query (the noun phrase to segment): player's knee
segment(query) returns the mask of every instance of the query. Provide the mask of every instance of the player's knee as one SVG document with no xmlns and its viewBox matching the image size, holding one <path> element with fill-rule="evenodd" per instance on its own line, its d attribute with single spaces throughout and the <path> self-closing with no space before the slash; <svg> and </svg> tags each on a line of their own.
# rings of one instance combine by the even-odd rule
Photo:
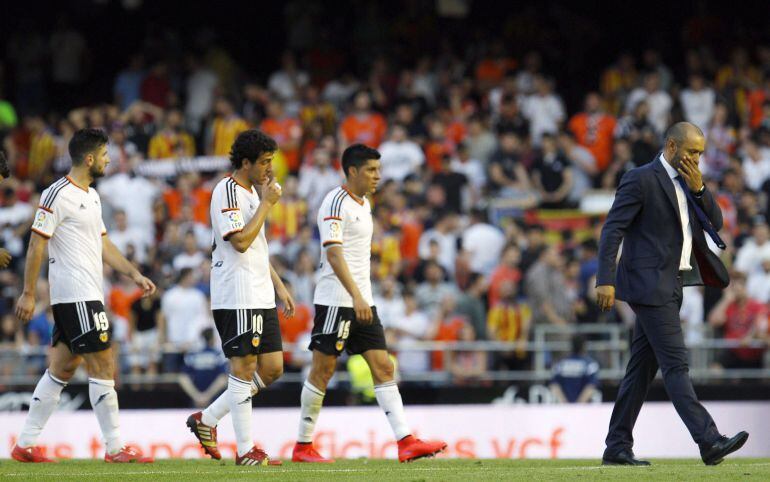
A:
<svg viewBox="0 0 770 482">
<path fill-rule="evenodd" d="M 269 386 L 277 380 L 283 375 L 283 368 L 282 364 L 275 366 L 267 367 L 264 371 L 264 373 L 260 373 L 260 376 L 265 384 L 265 385 Z"/>
<path fill-rule="evenodd" d="M 104 351 L 92 354 L 90 356 L 84 357 L 86 362 L 86 367 L 89 377 L 98 379 L 109 380 L 114 379 L 115 363 L 111 352 Z"/>
<path fill-rule="evenodd" d="M 77 364 L 57 364 L 51 363 L 48 370 L 51 375 L 58 379 L 66 382 L 70 380 L 74 375 L 77 369 Z"/>
<path fill-rule="evenodd" d="M 393 380 L 395 372 L 394 365 L 388 358 L 386 361 L 375 366 L 372 371 L 373 377 L 375 381 L 380 383 L 389 381 Z"/>
</svg>

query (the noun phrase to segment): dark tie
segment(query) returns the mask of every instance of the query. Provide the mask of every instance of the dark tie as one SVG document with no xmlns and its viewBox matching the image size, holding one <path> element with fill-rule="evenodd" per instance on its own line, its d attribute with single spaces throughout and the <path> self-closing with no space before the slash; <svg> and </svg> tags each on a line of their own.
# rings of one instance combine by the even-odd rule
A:
<svg viewBox="0 0 770 482">
<path fill-rule="evenodd" d="M 688 201 L 688 205 L 693 209 L 703 228 L 709 235 L 716 245 L 723 250 L 727 248 L 724 242 L 713 227 L 710 221 L 704 212 L 696 202 L 691 191 L 681 176 L 676 176 L 676 180 L 678 181 L 682 188 Z"/>
</svg>

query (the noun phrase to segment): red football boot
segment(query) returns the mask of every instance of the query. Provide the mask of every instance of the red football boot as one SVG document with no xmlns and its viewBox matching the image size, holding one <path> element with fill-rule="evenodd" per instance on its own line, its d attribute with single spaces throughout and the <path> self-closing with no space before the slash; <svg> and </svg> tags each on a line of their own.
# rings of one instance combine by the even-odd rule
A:
<svg viewBox="0 0 770 482">
<path fill-rule="evenodd" d="M 321 463 L 334 463 L 334 460 L 325 458 L 318 453 L 311 442 L 309 443 L 303 443 L 297 442 L 294 447 L 292 457 L 292 462 Z"/>
<path fill-rule="evenodd" d="M 110 463 L 153 463 L 154 459 L 151 457 L 144 457 L 141 451 L 137 447 L 124 446 L 115 454 L 105 453 L 105 462 Z"/>
<path fill-rule="evenodd" d="M 281 460 L 271 460 L 265 452 L 255 446 L 248 452 L 242 456 L 236 456 L 236 465 L 277 466 L 283 465 Z"/>
<path fill-rule="evenodd" d="M 45 457 L 41 448 L 37 446 L 32 446 L 23 448 L 15 444 L 11 454 L 12 458 L 17 461 L 27 463 L 56 463 L 56 460 Z"/>
<path fill-rule="evenodd" d="M 447 448 L 447 443 L 440 441 L 423 441 L 410 435 L 398 441 L 398 454 L 400 462 L 410 462 L 421 458 L 433 456 Z"/>
<path fill-rule="evenodd" d="M 217 430 L 216 426 L 209 426 L 202 423 L 202 412 L 196 412 L 187 419 L 186 424 L 192 433 L 196 436 L 205 452 L 214 459 L 219 460 L 221 459 L 221 454 L 218 449 L 217 444 Z"/>
</svg>

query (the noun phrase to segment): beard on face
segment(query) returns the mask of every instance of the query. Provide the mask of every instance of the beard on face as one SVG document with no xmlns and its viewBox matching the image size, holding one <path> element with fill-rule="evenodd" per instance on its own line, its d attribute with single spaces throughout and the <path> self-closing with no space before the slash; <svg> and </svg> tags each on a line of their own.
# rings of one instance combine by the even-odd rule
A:
<svg viewBox="0 0 770 482">
<path fill-rule="evenodd" d="M 95 164 L 90 167 L 89 172 L 90 176 L 94 179 L 100 178 L 104 176 L 105 174 L 105 167 L 107 166 L 103 166 L 100 171 L 98 167 L 98 166 Z"/>
</svg>

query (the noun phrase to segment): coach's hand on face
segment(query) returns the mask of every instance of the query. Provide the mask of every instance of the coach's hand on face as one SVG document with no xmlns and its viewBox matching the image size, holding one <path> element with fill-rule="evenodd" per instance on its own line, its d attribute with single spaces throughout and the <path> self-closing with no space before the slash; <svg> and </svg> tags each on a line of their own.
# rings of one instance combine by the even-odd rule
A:
<svg viewBox="0 0 770 482">
<path fill-rule="evenodd" d="M 602 311 L 606 311 L 610 309 L 614 306 L 615 296 L 615 287 L 611 285 L 602 285 L 596 287 L 597 303 Z"/>
<path fill-rule="evenodd" d="M 25 323 L 29 322 L 34 313 L 35 305 L 35 298 L 33 294 L 28 293 L 24 292 L 20 297 L 17 303 L 15 313 L 18 319 Z"/>
<path fill-rule="evenodd" d="M 698 162 L 692 158 L 686 157 L 682 157 L 677 171 L 685 181 L 690 191 L 697 193 L 703 187 L 702 175 L 699 169 Z"/>
<path fill-rule="evenodd" d="M 267 182 L 262 186 L 262 200 L 270 205 L 276 204 L 279 200 L 282 194 L 282 189 L 279 183 L 273 178 L 269 178 Z"/>
<path fill-rule="evenodd" d="M 0 249 L 0 268 L 7 268 L 10 263 L 12 259 L 12 257 L 10 253 L 5 249 Z"/>
<path fill-rule="evenodd" d="M 142 297 L 144 298 L 148 297 L 152 295 L 156 292 L 156 287 L 153 282 L 149 279 L 138 273 L 137 273 L 132 276 L 132 279 L 137 286 L 142 289 L 143 293 Z"/>
<path fill-rule="evenodd" d="M 357 322 L 366 325 L 371 324 L 373 320 L 373 315 L 372 310 L 368 303 L 360 296 L 353 298 L 353 307 L 356 317 Z"/>
</svg>

